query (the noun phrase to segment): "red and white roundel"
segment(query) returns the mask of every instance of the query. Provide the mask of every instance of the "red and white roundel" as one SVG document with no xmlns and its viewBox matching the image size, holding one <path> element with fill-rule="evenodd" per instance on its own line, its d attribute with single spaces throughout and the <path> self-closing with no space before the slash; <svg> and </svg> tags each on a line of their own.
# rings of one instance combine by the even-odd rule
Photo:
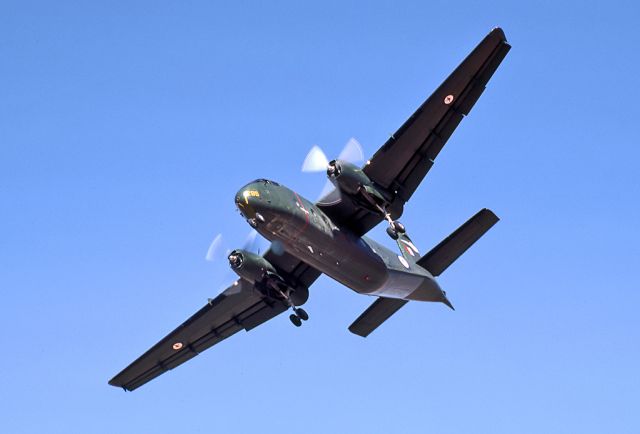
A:
<svg viewBox="0 0 640 434">
<path fill-rule="evenodd" d="M 183 346 L 184 345 L 180 342 L 177 342 L 172 345 L 172 348 L 177 351 L 178 350 L 180 350 Z"/>
<path fill-rule="evenodd" d="M 452 103 L 454 99 L 454 96 L 450 94 L 445 97 L 444 102 L 447 106 L 448 105 Z"/>
</svg>

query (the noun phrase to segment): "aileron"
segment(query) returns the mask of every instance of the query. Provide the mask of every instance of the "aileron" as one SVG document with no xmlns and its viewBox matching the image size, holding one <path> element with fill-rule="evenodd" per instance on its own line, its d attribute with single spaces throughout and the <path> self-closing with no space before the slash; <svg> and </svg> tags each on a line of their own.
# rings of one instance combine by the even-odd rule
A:
<svg viewBox="0 0 640 434">
<path fill-rule="evenodd" d="M 486 84 L 510 48 L 501 29 L 497 28 L 492 31 L 444 82 L 416 111 L 382 147 L 373 157 L 364 170 L 372 180 L 385 188 L 392 188 L 393 184 L 403 186 L 401 199 L 406 202 L 412 195 L 446 142 L 462 119 L 471 109 L 483 91 Z M 424 156 L 416 162 L 415 156 Z"/>
</svg>

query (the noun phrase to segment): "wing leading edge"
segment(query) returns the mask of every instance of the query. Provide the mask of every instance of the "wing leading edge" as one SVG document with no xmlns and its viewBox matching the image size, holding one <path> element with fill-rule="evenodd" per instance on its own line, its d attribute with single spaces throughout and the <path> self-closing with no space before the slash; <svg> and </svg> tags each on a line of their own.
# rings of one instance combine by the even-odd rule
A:
<svg viewBox="0 0 640 434">
<path fill-rule="evenodd" d="M 483 92 L 487 83 L 511 48 L 501 28 L 494 28 L 433 93 L 386 142 L 374 155 L 363 168 L 366 175 L 380 187 L 386 190 L 393 199 L 390 208 L 393 219 L 401 217 L 404 205 L 411 197 L 434 163 L 435 159 L 460 122 L 470 111 Z M 341 201 L 336 203 L 321 203 L 317 205 L 337 223 L 361 236 L 382 221 L 382 216 L 366 211 L 351 201 Z"/>
<path fill-rule="evenodd" d="M 110 385 L 121 387 L 128 391 L 132 391 L 167 371 L 176 367 L 194 357 L 203 351 L 243 329 L 247 331 L 285 311 L 288 308 L 281 303 L 269 303 L 257 293 L 249 282 L 239 279 L 236 285 L 232 285 L 198 311 L 182 324 L 109 381 Z"/>
<path fill-rule="evenodd" d="M 432 165 L 436 157 L 462 119 L 468 114 L 483 92 L 486 85 L 510 49 L 503 31 L 499 28 L 494 28 L 451 74 L 399 129 L 387 141 L 371 159 L 364 171 L 374 182 L 395 193 L 404 202 L 408 201 Z"/>
<path fill-rule="evenodd" d="M 268 299 L 255 289 L 254 285 L 243 279 L 239 279 L 236 284 L 232 285 L 198 311 L 173 331 L 110 380 L 108 384 L 132 391 L 160 375 L 182 364 L 207 349 L 243 329 L 248 331 L 287 310 L 288 306 L 279 301 Z M 308 288 L 321 273 L 312 267 L 288 254 L 276 255 L 269 251 L 264 256 L 296 285 L 294 303 L 301 306 L 308 297 Z"/>
</svg>

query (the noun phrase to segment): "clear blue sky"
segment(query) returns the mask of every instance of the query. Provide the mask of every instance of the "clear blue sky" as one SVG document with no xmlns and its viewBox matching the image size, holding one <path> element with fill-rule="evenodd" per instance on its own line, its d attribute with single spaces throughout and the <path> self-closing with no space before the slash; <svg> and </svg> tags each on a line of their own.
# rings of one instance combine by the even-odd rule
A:
<svg viewBox="0 0 640 434">
<path fill-rule="evenodd" d="M 639 80 L 640 12 L 635 2 L 335 2 L 310 5 L 299 2 L 101 2 L 3 1 L 0 8 L 0 322 L 4 342 L 0 362 L 0 432 L 9 433 L 342 432 L 365 433 L 640 433 L 640 281 Z M 320 144 L 333 156 L 352 135 L 372 154 L 492 27 L 502 25 L 513 48 L 468 118 L 463 121 L 406 210 L 403 221 L 422 250 L 429 248 L 482 207 L 491 207 L 503 220 L 440 279 L 457 309 L 454 313 L 442 305 L 411 303 L 366 340 L 345 329 L 371 301 L 323 277 L 313 286 L 307 308 L 312 320 L 296 330 L 284 315 L 253 331 L 237 335 L 131 394 L 107 385 L 107 380 L 218 293 L 225 265 L 203 261 L 209 243 L 217 232 L 225 232 L 232 243 L 241 243 L 248 226 L 234 210 L 233 195 L 242 184 L 258 176 L 275 179 L 313 199 L 324 183 L 323 175 L 301 175 L 298 168 L 311 145 Z M 375 238 L 388 242 L 380 230 Z"/>
</svg>

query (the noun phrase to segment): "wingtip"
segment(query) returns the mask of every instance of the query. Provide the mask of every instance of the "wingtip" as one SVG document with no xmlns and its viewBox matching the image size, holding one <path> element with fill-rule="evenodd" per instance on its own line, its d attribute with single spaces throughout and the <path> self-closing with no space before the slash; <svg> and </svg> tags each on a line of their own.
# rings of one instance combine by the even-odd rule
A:
<svg viewBox="0 0 640 434">
<path fill-rule="evenodd" d="M 125 392 L 129 392 L 132 390 L 130 389 L 129 389 L 124 385 L 117 382 L 114 376 L 114 378 L 108 381 L 108 385 L 119 388 L 123 389 Z"/>
<path fill-rule="evenodd" d="M 480 212 L 481 213 L 494 222 L 494 224 L 498 222 L 500 219 L 491 209 L 487 208 L 483 208 Z"/>
<path fill-rule="evenodd" d="M 506 41 L 506 36 L 503 29 L 499 26 L 495 26 L 490 32 L 490 34 L 494 34 L 500 37 L 501 40 Z"/>
</svg>

